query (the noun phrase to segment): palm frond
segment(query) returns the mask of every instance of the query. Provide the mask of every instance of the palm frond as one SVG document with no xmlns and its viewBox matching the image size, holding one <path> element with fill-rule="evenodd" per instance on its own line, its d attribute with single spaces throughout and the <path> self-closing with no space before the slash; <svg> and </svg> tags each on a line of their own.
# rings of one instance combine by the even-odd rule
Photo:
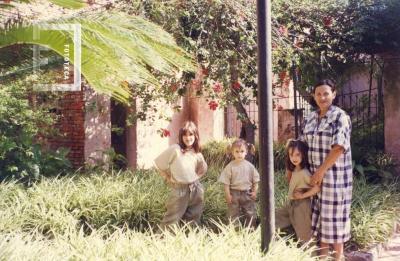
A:
<svg viewBox="0 0 400 261">
<path fill-rule="evenodd" d="M 74 9 L 79 9 L 84 7 L 88 5 L 87 4 L 85 1 L 81 0 L 48 0 L 51 2 L 57 5 L 65 8 Z"/>
<path fill-rule="evenodd" d="M 70 9 L 79 9 L 87 6 L 87 4 L 85 1 L 81 0 L 50 0 L 48 1 L 61 7 L 62 7 Z M 12 7 L 14 3 L 20 3 L 18 2 L 29 3 L 33 3 L 38 1 L 32 0 L 12 0 L 8 3 L 3 3 L 0 7 L 1 8 L 2 8 L 4 4 L 4 7 Z"/>
<path fill-rule="evenodd" d="M 194 60 L 184 51 L 177 46 L 171 36 L 159 27 L 141 18 L 121 13 L 113 12 L 106 14 L 93 14 L 82 17 L 73 17 L 46 22 L 52 24 L 80 24 L 82 31 L 81 43 L 82 47 L 81 52 L 82 63 L 81 72 L 94 89 L 100 92 L 111 94 L 117 99 L 123 102 L 128 100 L 130 93 L 126 86 L 120 83 L 127 81 L 137 84 L 146 84 L 161 87 L 157 79 L 152 73 L 155 69 L 159 73 L 174 74 L 181 70 L 195 70 Z M 40 23 L 26 26 L 17 25 L 0 34 L 0 48 L 11 45 L 27 43 L 45 46 L 64 56 L 64 44 L 73 42 L 73 33 L 69 31 L 45 30 L 40 31 L 40 38 L 35 39 L 33 34 L 34 28 L 40 28 L 44 23 Z M 70 61 L 74 63 L 74 55 L 72 47 L 69 54 Z"/>
</svg>

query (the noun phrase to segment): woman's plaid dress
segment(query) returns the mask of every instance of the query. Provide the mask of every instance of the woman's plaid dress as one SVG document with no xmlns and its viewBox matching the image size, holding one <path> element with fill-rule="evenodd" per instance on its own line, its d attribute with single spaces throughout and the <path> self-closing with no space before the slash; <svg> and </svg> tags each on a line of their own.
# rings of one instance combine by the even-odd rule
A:
<svg viewBox="0 0 400 261">
<path fill-rule="evenodd" d="M 309 145 L 308 157 L 310 165 L 310 170 L 313 174 L 318 167 L 322 164 L 334 144 L 339 145 L 343 147 L 345 151 L 337 160 L 333 166 L 327 171 L 323 179 L 320 192 L 312 198 L 312 228 L 314 235 L 324 243 L 342 243 L 350 240 L 350 210 L 352 195 L 352 161 L 350 144 L 351 126 L 351 122 L 349 116 L 341 109 L 331 104 L 325 116 L 319 119 L 319 111 L 312 112 L 305 121 L 301 139 Z"/>
</svg>

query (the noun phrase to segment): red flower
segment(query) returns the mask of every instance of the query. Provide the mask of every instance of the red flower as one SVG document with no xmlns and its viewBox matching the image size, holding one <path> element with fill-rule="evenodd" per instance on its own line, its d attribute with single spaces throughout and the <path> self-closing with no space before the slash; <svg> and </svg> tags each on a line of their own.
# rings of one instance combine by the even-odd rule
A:
<svg viewBox="0 0 400 261">
<path fill-rule="evenodd" d="M 159 132 L 162 138 L 163 137 L 169 137 L 170 135 L 170 131 L 166 129 L 162 128 L 160 128 Z"/>
<path fill-rule="evenodd" d="M 232 88 L 238 91 L 239 90 L 241 89 L 241 84 L 239 82 L 235 82 L 232 84 Z"/>
<path fill-rule="evenodd" d="M 209 72 L 210 71 L 206 68 L 204 68 L 202 69 L 202 73 L 204 76 L 208 76 Z"/>
<path fill-rule="evenodd" d="M 190 82 L 192 83 L 192 87 L 195 89 L 199 89 L 201 85 L 201 81 L 197 79 L 194 79 Z"/>
<path fill-rule="evenodd" d="M 280 34 L 286 37 L 288 36 L 288 31 L 287 27 L 284 26 L 284 25 L 280 25 L 282 26 L 279 26 L 278 30 Z"/>
<path fill-rule="evenodd" d="M 287 90 L 289 87 L 290 82 L 290 78 L 286 78 L 282 83 L 282 88 Z"/>
<path fill-rule="evenodd" d="M 212 110 L 216 110 L 218 106 L 218 103 L 215 101 L 213 100 L 208 103 L 210 109 Z"/>
<path fill-rule="evenodd" d="M 213 85 L 213 88 L 214 92 L 218 93 L 222 91 L 223 87 L 221 83 L 217 82 Z"/>
<path fill-rule="evenodd" d="M 329 16 L 327 16 L 323 18 L 323 23 L 326 27 L 330 27 L 331 26 L 333 22 L 333 18 Z"/>
<path fill-rule="evenodd" d="M 177 84 L 173 84 L 170 86 L 170 90 L 173 92 L 174 92 L 178 89 L 178 85 Z"/>
<path fill-rule="evenodd" d="M 279 77 L 280 81 L 284 81 L 286 77 L 287 73 L 286 71 L 282 71 L 279 73 Z"/>
</svg>

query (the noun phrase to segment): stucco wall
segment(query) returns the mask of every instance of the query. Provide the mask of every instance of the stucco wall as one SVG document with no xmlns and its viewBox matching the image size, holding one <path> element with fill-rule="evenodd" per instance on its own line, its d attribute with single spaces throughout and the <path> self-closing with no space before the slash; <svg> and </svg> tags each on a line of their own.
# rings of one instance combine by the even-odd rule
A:
<svg viewBox="0 0 400 261">
<path fill-rule="evenodd" d="M 384 96 L 385 118 L 385 151 L 393 155 L 399 164 L 400 162 L 400 55 L 396 57 L 392 56 L 384 56 L 385 61 L 384 80 Z M 400 172 L 400 165 L 397 169 L 398 175 Z"/>
<path fill-rule="evenodd" d="M 84 158 L 86 164 L 102 163 L 107 161 L 105 151 L 111 148 L 111 129 L 110 106 L 110 97 L 97 93 L 86 85 L 84 89 L 85 109 L 85 118 L 84 125 L 85 135 Z"/>
<path fill-rule="evenodd" d="M 224 136 L 224 114 L 222 109 L 220 109 L 213 111 L 208 108 L 208 103 L 203 99 L 197 99 L 195 102 L 193 99 L 183 98 L 179 98 L 175 104 L 183 107 L 182 111 L 178 113 L 174 112 L 170 106 L 161 102 L 157 104 L 159 111 L 163 111 L 163 114 L 172 118 L 170 122 L 166 120 L 148 121 L 139 121 L 137 124 L 137 164 L 138 168 L 152 168 L 154 158 L 171 145 L 178 142 L 178 136 L 179 130 L 184 122 L 189 119 L 197 121 L 202 144 L 215 139 L 222 139 Z M 162 128 L 170 131 L 170 137 L 161 137 L 159 130 Z M 190 115 L 195 112 L 196 115 Z"/>
<path fill-rule="evenodd" d="M 198 102 L 198 124 L 199 132 L 201 139 L 201 143 L 203 144 L 211 140 L 220 140 L 224 138 L 224 110 L 218 107 L 216 111 L 209 109 L 208 102 L 204 98 L 200 98 Z"/>
<path fill-rule="evenodd" d="M 157 106 L 158 110 L 163 112 L 164 115 L 168 117 L 172 117 L 172 122 L 166 121 L 168 120 L 158 119 L 154 121 L 138 121 L 136 131 L 137 129 L 137 168 L 151 168 L 153 165 L 153 161 L 155 157 L 156 157 L 172 143 L 177 140 L 177 136 L 178 134 L 176 128 L 177 123 L 181 121 L 181 116 L 179 112 L 175 116 L 171 107 L 164 103 L 158 101 Z M 172 135 L 169 137 L 162 137 L 158 131 L 161 129 L 168 129 Z M 137 101 L 137 106 L 140 106 L 140 101 Z M 182 102 L 180 98 L 178 103 Z"/>
<path fill-rule="evenodd" d="M 367 67 L 363 70 L 355 71 L 349 75 L 348 79 L 345 83 L 342 88 L 338 93 L 340 106 L 343 108 L 351 108 L 356 106 L 361 107 L 360 99 L 369 97 L 370 79 L 370 68 Z M 372 77 L 371 94 L 371 116 L 376 115 L 377 101 L 377 81 L 376 77 Z M 364 110 L 366 113 L 369 107 L 365 107 Z M 357 101 L 358 99 L 358 105 Z"/>
</svg>

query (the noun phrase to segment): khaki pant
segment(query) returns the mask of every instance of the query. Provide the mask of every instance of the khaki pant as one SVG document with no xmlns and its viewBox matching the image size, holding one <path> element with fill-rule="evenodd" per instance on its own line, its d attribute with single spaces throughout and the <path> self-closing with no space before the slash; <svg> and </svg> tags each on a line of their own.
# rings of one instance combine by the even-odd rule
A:
<svg viewBox="0 0 400 261">
<path fill-rule="evenodd" d="M 256 218 L 256 207 L 255 200 L 251 199 L 249 191 L 245 191 L 235 190 L 231 189 L 230 191 L 232 196 L 232 203 L 228 205 L 228 218 L 237 224 L 240 223 L 240 219 L 244 220 L 244 225 L 254 227 Z"/>
<path fill-rule="evenodd" d="M 197 181 L 191 184 L 175 184 L 171 185 L 171 191 L 168 199 L 166 205 L 167 210 L 162 221 L 161 220 L 160 229 L 164 229 L 168 226 L 172 225 L 177 224 L 182 220 L 186 222 L 194 222 L 199 225 L 204 206 L 204 189 L 202 185 L 199 181 Z"/>
<path fill-rule="evenodd" d="M 276 228 L 286 228 L 292 226 L 295 231 L 297 238 L 301 241 L 306 242 L 310 240 L 312 235 L 311 228 L 311 202 L 309 198 L 298 200 L 292 200 L 287 203 L 283 208 L 277 210 L 275 218 L 276 222 Z"/>
</svg>

